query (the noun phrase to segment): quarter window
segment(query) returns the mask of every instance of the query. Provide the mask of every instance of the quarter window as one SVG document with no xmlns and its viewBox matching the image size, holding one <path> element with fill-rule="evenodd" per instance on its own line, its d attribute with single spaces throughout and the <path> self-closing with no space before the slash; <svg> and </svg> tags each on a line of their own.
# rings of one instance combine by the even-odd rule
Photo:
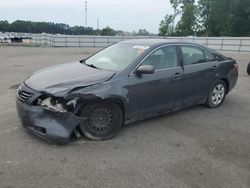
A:
<svg viewBox="0 0 250 188">
<path fill-rule="evenodd" d="M 215 61 L 215 60 L 214 56 L 206 52 L 205 53 L 205 57 L 207 62 Z"/>
<path fill-rule="evenodd" d="M 154 52 L 148 57 L 146 58 L 142 64 L 143 65 L 153 65 L 155 68 L 155 70 L 160 70 L 170 68 L 178 67 L 178 63 L 177 50 L 176 46 L 167 46 L 159 49 Z"/>
</svg>

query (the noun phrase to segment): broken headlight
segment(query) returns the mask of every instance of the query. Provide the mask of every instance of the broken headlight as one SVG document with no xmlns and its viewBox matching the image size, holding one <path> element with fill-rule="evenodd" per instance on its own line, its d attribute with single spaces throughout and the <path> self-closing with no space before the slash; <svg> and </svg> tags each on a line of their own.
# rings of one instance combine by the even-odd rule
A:
<svg viewBox="0 0 250 188">
<path fill-rule="evenodd" d="M 46 109 L 49 110 L 56 112 L 62 112 L 62 113 L 67 111 L 63 104 L 59 99 L 55 99 L 51 97 L 49 97 L 45 99 L 40 101 L 40 106 L 41 106 Z"/>
<path fill-rule="evenodd" d="M 58 98 L 48 97 L 42 100 L 41 98 L 38 102 L 38 106 L 39 105 L 48 110 L 54 111 L 55 112 L 59 112 L 64 113 L 62 112 L 72 111 L 76 106 L 78 98 L 72 99 L 67 101 L 61 98 Z"/>
</svg>

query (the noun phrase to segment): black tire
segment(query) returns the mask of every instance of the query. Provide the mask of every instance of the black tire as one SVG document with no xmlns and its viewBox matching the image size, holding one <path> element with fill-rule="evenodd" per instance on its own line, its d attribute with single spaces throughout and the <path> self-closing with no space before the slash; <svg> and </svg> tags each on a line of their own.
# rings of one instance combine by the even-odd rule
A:
<svg viewBox="0 0 250 188">
<path fill-rule="evenodd" d="M 250 61 L 247 68 L 247 72 L 249 76 L 250 74 Z"/>
<path fill-rule="evenodd" d="M 209 93 L 209 97 L 208 97 L 206 105 L 210 108 L 216 108 L 220 107 L 223 103 L 225 99 L 226 95 L 227 88 L 225 82 L 221 80 L 222 81 L 217 82 L 211 89 Z"/>
<path fill-rule="evenodd" d="M 95 140 L 105 140 L 113 138 L 120 130 L 123 124 L 123 115 L 121 109 L 117 104 L 110 102 L 94 102 L 96 103 L 91 103 L 84 106 L 82 109 L 80 115 L 85 118 L 84 119 L 80 124 L 80 128 L 83 133 L 88 139 Z"/>
</svg>

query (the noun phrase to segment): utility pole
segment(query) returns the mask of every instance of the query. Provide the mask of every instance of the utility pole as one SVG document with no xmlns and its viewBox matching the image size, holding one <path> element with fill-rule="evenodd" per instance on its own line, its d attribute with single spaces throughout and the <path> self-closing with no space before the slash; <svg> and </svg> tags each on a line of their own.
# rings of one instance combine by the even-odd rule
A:
<svg viewBox="0 0 250 188">
<path fill-rule="evenodd" d="M 87 1 L 85 1 L 85 26 L 87 29 L 87 17 L 88 19 L 87 15 L 88 17 L 87 13 L 88 9 L 87 5 Z"/>
<path fill-rule="evenodd" d="M 99 30 L 99 18 L 97 18 L 97 30 Z"/>
</svg>

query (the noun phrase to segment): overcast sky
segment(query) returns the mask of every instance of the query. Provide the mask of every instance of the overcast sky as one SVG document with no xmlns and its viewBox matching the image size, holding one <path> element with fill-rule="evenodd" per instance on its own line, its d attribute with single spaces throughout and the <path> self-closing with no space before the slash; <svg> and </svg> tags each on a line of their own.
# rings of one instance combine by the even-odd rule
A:
<svg viewBox="0 0 250 188">
<path fill-rule="evenodd" d="M 95 30 L 97 26 L 97 18 L 100 18 L 100 28 L 109 26 L 117 30 L 132 31 L 137 31 L 140 29 L 145 29 L 156 34 L 158 31 L 160 20 L 168 13 L 169 14 L 173 12 L 170 4 L 168 0 L 88 0 L 88 26 L 93 27 Z M 77 25 L 85 25 L 84 0 L 0 0 L 0 20 L 7 20 L 12 22 L 18 19 L 23 20 L 40 21 L 64 23 L 68 24 L 72 26 Z"/>
</svg>

